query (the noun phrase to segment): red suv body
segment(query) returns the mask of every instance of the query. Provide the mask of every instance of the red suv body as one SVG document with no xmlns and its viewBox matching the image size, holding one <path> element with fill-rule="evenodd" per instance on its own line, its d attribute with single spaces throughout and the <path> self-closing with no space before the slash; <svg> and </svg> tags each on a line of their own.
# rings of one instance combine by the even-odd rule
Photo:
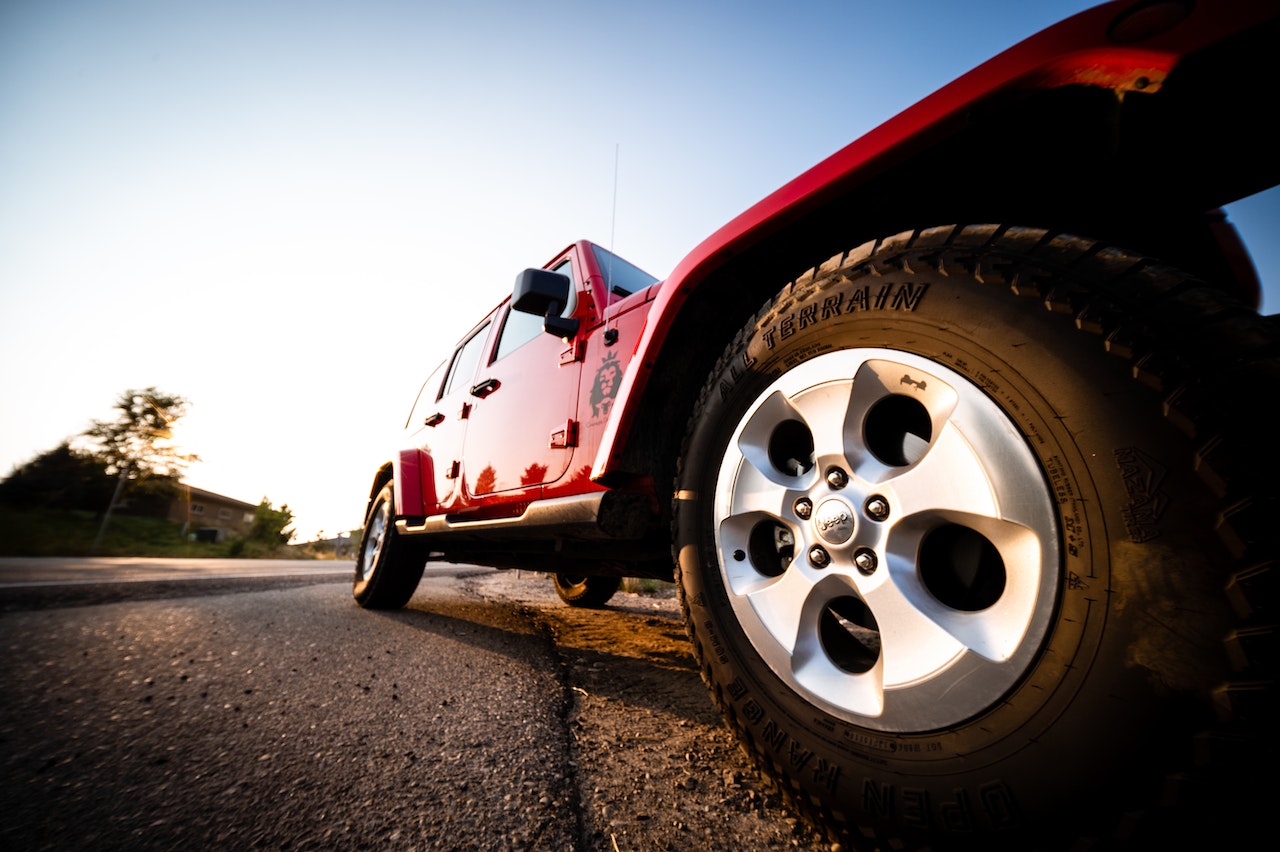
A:
<svg viewBox="0 0 1280 852">
<path fill-rule="evenodd" d="M 1277 453 L 1262 403 L 1280 380 L 1280 335 L 1273 319 L 1260 317 L 1258 276 L 1221 207 L 1280 181 L 1273 122 L 1280 6 L 1273 2 L 1116 1 L 1082 13 L 1020 43 L 901 113 L 768 196 L 704 240 L 662 282 L 585 240 L 517 276 L 512 294 L 471 329 L 418 393 L 400 446 L 373 476 L 353 591 L 364 607 L 405 606 L 430 558 L 552 572 L 567 603 L 602 606 L 624 575 L 676 581 L 701 674 L 747 750 L 799 808 L 854 848 L 1101 848 L 1243 842 L 1260 829 L 1272 797 L 1258 778 L 1259 755 L 1276 753 Z"/>
</svg>

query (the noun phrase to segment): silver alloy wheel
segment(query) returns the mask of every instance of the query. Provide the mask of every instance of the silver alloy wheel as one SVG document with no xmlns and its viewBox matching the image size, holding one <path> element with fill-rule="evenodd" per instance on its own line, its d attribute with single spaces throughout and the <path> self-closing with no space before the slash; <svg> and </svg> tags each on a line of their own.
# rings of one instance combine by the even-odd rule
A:
<svg viewBox="0 0 1280 852">
<path fill-rule="evenodd" d="M 1025 673 L 1047 631 L 1055 603 L 1061 560 L 1051 489 L 1030 448 L 1003 411 L 973 383 L 947 367 L 909 353 L 861 348 L 820 355 L 783 374 L 759 396 L 737 424 L 717 474 L 714 527 L 720 569 L 737 619 L 754 649 L 786 684 L 832 714 L 867 728 L 896 732 L 930 731 L 958 723 L 993 705 Z"/>
<path fill-rule="evenodd" d="M 379 500 L 369 520 L 363 549 L 360 555 L 360 582 L 367 582 L 372 578 L 385 542 L 390 518 L 390 507 L 387 500 Z"/>
</svg>

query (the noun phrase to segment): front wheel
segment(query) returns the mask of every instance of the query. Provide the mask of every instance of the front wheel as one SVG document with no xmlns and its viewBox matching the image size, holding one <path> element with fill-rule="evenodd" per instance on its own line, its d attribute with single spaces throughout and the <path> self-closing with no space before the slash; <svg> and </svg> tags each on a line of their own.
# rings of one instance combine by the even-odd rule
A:
<svg viewBox="0 0 1280 852">
<path fill-rule="evenodd" d="M 380 490 L 369 508 L 357 555 L 353 585 L 353 595 L 359 606 L 371 609 L 399 609 L 409 602 L 424 572 L 427 553 L 421 545 L 398 534 L 394 522 L 395 516 L 393 483 L 388 481 Z"/>
<path fill-rule="evenodd" d="M 1212 740 L 1275 745 L 1270 724 L 1231 704 L 1233 689 L 1268 704 L 1274 673 L 1254 659 L 1232 659 L 1223 643 L 1264 600 L 1233 610 L 1223 589 L 1275 555 L 1274 534 L 1224 520 L 1226 506 L 1260 506 L 1277 465 L 1270 449 L 1241 464 L 1259 434 L 1246 400 L 1229 391 L 1275 374 L 1276 335 L 1257 317 L 1184 276 L 1075 237 L 980 226 L 908 233 L 840 256 L 784 289 L 724 353 L 691 420 L 676 487 L 674 530 L 679 588 L 695 652 L 719 705 L 757 763 L 854 846 L 957 848 L 1069 848 L 1077 838 L 1144 836 L 1161 841 L 1228 832 L 1246 816 L 1247 776 L 1229 753 L 1196 767 L 1192 752 Z"/>
</svg>

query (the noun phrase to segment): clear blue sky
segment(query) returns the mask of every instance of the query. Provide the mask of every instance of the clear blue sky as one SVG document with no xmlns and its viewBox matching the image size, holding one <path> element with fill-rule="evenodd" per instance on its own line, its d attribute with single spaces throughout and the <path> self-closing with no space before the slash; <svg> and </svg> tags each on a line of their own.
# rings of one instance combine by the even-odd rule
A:
<svg viewBox="0 0 1280 852">
<path fill-rule="evenodd" d="M 293 2 L 265 0 L 6 0 L 0 6 L 0 319 L 0 475 L 106 416 L 119 391 L 153 384 L 194 404 L 177 438 L 202 458 L 187 481 L 252 503 L 265 496 L 296 511 L 299 539 L 358 526 L 369 478 L 402 424 L 420 382 L 463 330 L 507 293 L 519 268 L 539 265 L 578 237 L 601 241 L 659 277 L 719 225 L 798 173 L 982 60 L 1089 3 L 1058 0 L 779 2 L 378 2 Z M 1270 287 L 1264 311 L 1276 312 L 1280 199 L 1274 191 L 1231 208 Z M 613 218 L 615 150 L 618 154 L 616 224 Z"/>
</svg>

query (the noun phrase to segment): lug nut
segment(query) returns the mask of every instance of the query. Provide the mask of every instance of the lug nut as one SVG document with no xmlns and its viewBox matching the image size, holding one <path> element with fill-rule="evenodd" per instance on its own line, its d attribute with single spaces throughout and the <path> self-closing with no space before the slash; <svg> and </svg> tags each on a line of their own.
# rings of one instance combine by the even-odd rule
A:
<svg viewBox="0 0 1280 852">
<path fill-rule="evenodd" d="M 854 562 L 859 571 L 863 574 L 868 576 L 872 574 L 876 571 L 878 564 L 876 553 L 868 548 L 859 548 L 854 555 Z"/>
<path fill-rule="evenodd" d="M 826 481 L 832 489 L 838 490 L 844 488 L 848 482 L 848 473 L 837 467 L 831 467 L 826 474 Z"/>
<path fill-rule="evenodd" d="M 809 519 L 812 515 L 813 505 L 811 501 L 807 498 L 798 498 L 793 505 L 794 512 L 800 519 L 805 520 Z"/>
<path fill-rule="evenodd" d="M 890 513 L 889 503 L 882 497 L 877 495 L 869 498 L 865 505 L 865 513 L 872 519 L 878 522 L 882 522 L 886 520 Z"/>
<path fill-rule="evenodd" d="M 823 547 L 815 545 L 808 552 L 808 556 L 810 561 L 813 566 L 820 569 L 825 567 L 830 564 L 831 558 L 827 551 Z"/>
</svg>

